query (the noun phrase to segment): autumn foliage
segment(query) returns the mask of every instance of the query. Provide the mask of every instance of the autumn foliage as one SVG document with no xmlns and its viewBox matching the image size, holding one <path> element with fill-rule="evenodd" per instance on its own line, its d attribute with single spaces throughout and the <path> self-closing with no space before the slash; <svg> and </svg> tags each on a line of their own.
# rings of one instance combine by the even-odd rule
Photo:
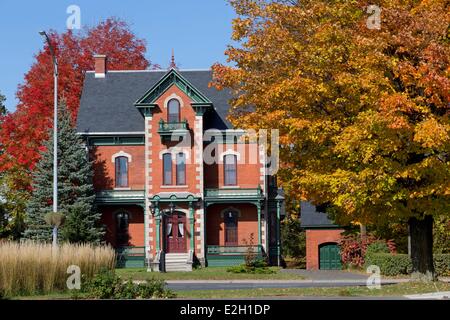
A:
<svg viewBox="0 0 450 320">
<path fill-rule="evenodd" d="M 75 34 L 70 30 L 61 34 L 53 31 L 49 32 L 50 39 L 56 49 L 56 54 L 59 66 L 58 92 L 60 98 L 64 97 L 73 119 L 76 119 L 85 71 L 94 69 L 93 54 L 108 54 L 108 68 L 112 70 L 119 69 L 146 69 L 151 65 L 145 57 L 146 47 L 144 40 L 136 38 L 125 22 L 117 19 L 108 19 L 94 27 L 84 29 L 80 34 Z M 1 119 L 2 125 L 0 129 L 0 144 L 4 149 L 4 153 L 0 155 L 0 170 L 32 170 L 38 159 L 43 142 L 48 136 L 48 129 L 52 127 L 53 105 L 53 65 L 48 45 L 35 56 L 35 62 L 25 76 L 24 83 L 18 86 L 17 96 L 19 101 L 16 111 L 7 115 Z"/>
<path fill-rule="evenodd" d="M 450 44 L 448 34 L 450 19 L 449 2 L 444 0 L 382 0 L 378 1 L 318 0 L 287 1 L 241 0 L 230 0 L 238 16 L 233 22 L 233 40 L 238 42 L 240 46 L 230 46 L 226 52 L 230 65 L 216 64 L 214 85 L 218 88 L 231 88 L 234 93 L 231 120 L 236 127 L 279 129 L 281 166 L 278 176 L 289 195 L 326 205 L 337 222 L 345 225 L 356 221 L 365 224 L 423 221 L 428 231 L 432 224 L 425 222 L 424 216 L 450 215 Z M 412 239 L 413 261 L 421 261 L 421 270 L 432 267 L 429 232 L 426 236 Z M 380 29 L 368 28 L 367 21 L 371 16 L 365 9 L 374 3 L 381 8 Z"/>
</svg>

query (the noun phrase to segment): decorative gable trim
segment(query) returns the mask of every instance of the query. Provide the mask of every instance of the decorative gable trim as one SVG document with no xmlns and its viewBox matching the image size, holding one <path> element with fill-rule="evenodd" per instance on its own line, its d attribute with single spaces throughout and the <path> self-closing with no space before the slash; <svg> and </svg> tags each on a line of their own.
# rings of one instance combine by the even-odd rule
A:
<svg viewBox="0 0 450 320">
<path fill-rule="evenodd" d="M 212 102 L 196 88 L 175 69 L 172 69 L 167 73 L 150 89 L 139 99 L 134 104 L 143 116 L 147 116 L 157 104 L 156 103 L 157 99 L 173 85 L 175 85 L 189 97 L 193 101 L 191 104 L 194 109 L 197 113 L 202 115 L 206 110 L 212 107 Z"/>
</svg>

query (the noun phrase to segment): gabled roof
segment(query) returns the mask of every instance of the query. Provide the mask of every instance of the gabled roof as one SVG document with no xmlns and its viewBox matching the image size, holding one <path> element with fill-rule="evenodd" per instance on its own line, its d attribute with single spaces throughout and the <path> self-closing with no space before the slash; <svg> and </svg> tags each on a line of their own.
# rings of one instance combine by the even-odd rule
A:
<svg viewBox="0 0 450 320">
<path fill-rule="evenodd" d="M 81 133 L 89 133 L 100 132 L 104 133 L 141 132 L 145 131 L 143 118 L 135 104 L 142 97 L 171 71 L 164 70 L 146 70 L 144 71 L 109 71 L 104 78 L 95 78 L 94 72 L 86 72 L 77 121 L 77 131 Z M 212 103 L 213 107 L 205 116 L 204 129 L 215 128 L 222 130 L 232 128 L 230 123 L 226 119 L 230 107 L 228 102 L 231 97 L 231 92 L 227 89 L 219 91 L 208 85 L 212 79 L 212 70 L 181 70 L 176 72 Z"/>
<path fill-rule="evenodd" d="M 327 213 L 317 211 L 315 206 L 311 203 L 306 201 L 301 201 L 301 217 L 300 215 L 301 222 L 301 226 L 304 228 L 335 228 L 339 226 L 329 219 Z"/>
</svg>

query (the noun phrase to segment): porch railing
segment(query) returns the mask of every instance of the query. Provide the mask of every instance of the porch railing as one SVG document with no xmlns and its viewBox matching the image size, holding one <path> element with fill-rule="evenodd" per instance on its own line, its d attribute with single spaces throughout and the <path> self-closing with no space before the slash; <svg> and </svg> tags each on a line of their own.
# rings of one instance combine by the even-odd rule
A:
<svg viewBox="0 0 450 320">
<path fill-rule="evenodd" d="M 137 246 L 126 246 L 122 247 L 116 248 L 116 266 L 119 268 L 141 268 L 145 267 L 145 247 Z"/>
<path fill-rule="evenodd" d="M 237 265 L 245 263 L 245 257 L 248 251 L 249 246 L 213 246 L 207 246 L 207 255 L 206 255 L 208 266 L 216 267 L 220 267 Z M 256 246 L 251 246 L 254 252 L 258 258 L 262 258 L 262 246 L 258 245 L 254 245 Z"/>
</svg>

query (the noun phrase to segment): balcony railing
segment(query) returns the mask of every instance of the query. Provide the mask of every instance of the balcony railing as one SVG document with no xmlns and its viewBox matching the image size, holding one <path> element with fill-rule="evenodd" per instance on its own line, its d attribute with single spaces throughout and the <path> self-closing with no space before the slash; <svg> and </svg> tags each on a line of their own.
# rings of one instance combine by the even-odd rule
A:
<svg viewBox="0 0 450 320">
<path fill-rule="evenodd" d="M 161 119 L 159 122 L 159 127 L 158 132 L 161 133 L 168 133 L 178 130 L 188 130 L 188 127 L 187 120 L 184 120 L 180 122 L 167 122 Z"/>
<path fill-rule="evenodd" d="M 255 188 L 213 188 L 215 189 L 209 188 L 205 189 L 205 199 L 210 201 L 221 200 L 261 200 L 264 196 L 261 188 L 259 186 Z"/>
</svg>

